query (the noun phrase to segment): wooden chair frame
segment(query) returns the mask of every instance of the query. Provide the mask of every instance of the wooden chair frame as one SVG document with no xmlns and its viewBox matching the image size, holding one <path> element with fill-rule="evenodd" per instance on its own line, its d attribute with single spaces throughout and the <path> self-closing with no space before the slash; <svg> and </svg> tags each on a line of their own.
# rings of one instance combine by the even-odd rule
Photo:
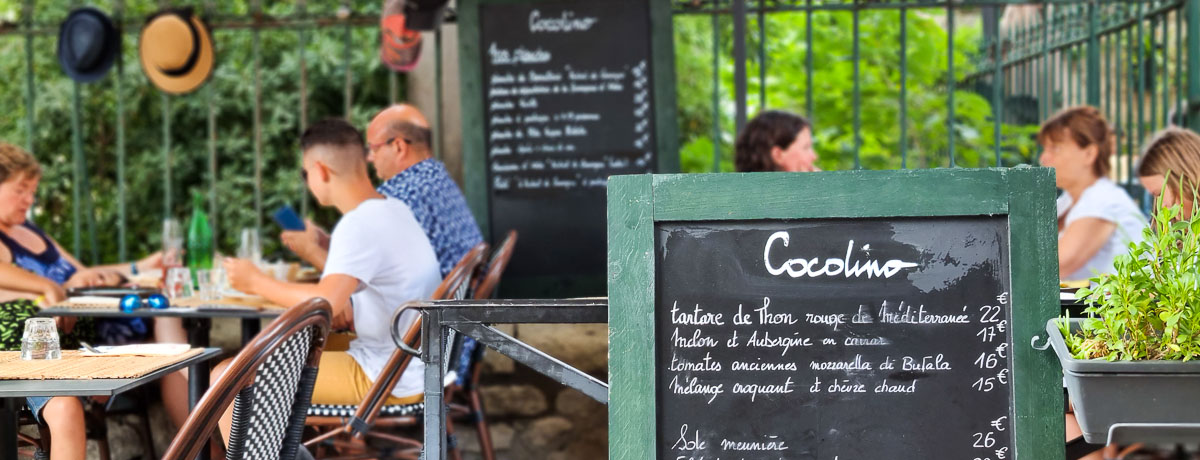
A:
<svg viewBox="0 0 1200 460">
<path fill-rule="evenodd" d="M 339 451 L 337 457 L 316 456 L 320 458 L 354 459 L 379 457 L 367 444 L 367 439 L 378 439 L 401 446 L 401 451 L 391 453 L 399 458 L 418 458 L 423 443 L 419 441 L 376 430 L 377 427 L 418 426 L 422 420 L 414 415 L 388 416 L 380 414 L 392 390 L 401 377 L 414 356 L 398 347 L 392 354 L 381 373 L 372 384 L 363 402 L 358 405 L 354 414 L 349 417 L 321 416 L 308 416 L 306 426 L 317 429 L 320 434 L 304 442 L 305 448 L 331 446 Z M 487 243 L 479 243 L 466 254 L 447 275 L 431 296 L 434 300 L 462 298 L 471 284 L 471 279 L 489 249 Z M 412 351 L 420 347 L 421 320 L 419 316 L 403 334 L 404 342 Z M 395 315 L 402 315 L 406 309 L 402 308 Z M 452 434 L 452 428 L 448 427 L 448 433 Z"/>
<path fill-rule="evenodd" d="M 319 332 L 310 345 L 304 369 L 316 369 L 330 328 L 332 309 L 328 301 L 321 298 L 313 298 L 289 309 L 252 340 L 234 359 L 226 371 L 203 396 L 174 439 L 163 458 L 167 460 L 189 460 L 195 457 L 213 434 L 222 415 L 244 389 L 253 383 L 257 371 L 266 361 L 287 339 L 309 327 L 316 326 Z M 301 387 L 302 394 L 297 394 L 297 400 L 306 401 L 296 410 L 306 410 L 312 388 L 309 384 L 307 390 Z M 296 449 L 299 445 L 299 437 L 295 436 Z M 291 416 L 296 419 L 297 414 L 293 412 Z M 303 417 L 305 412 L 300 412 L 299 417 Z M 289 448 L 285 439 L 285 450 Z"/>
</svg>

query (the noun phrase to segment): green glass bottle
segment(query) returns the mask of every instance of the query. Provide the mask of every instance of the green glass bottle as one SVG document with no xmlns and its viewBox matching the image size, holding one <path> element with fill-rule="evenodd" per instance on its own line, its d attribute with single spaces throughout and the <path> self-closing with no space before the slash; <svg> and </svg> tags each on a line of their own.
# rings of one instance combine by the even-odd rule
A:
<svg viewBox="0 0 1200 460">
<path fill-rule="evenodd" d="M 204 196 L 198 192 L 193 194 L 193 213 L 189 225 L 187 236 L 186 258 L 188 267 L 194 274 L 196 270 L 213 268 L 213 236 L 207 215 L 204 210 Z"/>
</svg>

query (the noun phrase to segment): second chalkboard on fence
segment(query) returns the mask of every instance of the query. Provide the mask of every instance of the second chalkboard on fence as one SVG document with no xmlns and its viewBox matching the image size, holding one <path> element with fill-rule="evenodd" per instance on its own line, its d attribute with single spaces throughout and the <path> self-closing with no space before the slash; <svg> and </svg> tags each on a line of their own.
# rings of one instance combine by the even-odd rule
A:
<svg viewBox="0 0 1200 460">
<path fill-rule="evenodd" d="M 490 241 L 497 242 L 513 228 L 529 243 L 515 252 L 502 287 L 506 295 L 539 296 L 598 295 L 603 293 L 605 190 L 609 175 L 675 171 L 674 118 L 661 116 L 673 112 L 673 63 L 669 59 L 670 21 L 655 20 L 669 4 L 649 0 L 531 1 L 470 0 L 460 3 L 461 31 L 464 48 L 464 134 L 467 195 Z"/>
</svg>

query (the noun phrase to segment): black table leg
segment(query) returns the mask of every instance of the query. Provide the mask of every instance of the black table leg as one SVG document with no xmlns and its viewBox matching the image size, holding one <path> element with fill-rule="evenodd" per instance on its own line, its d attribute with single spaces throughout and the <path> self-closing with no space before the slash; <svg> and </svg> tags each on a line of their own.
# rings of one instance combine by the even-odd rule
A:
<svg viewBox="0 0 1200 460">
<path fill-rule="evenodd" d="M 189 411 L 194 410 L 199 400 L 208 389 L 210 376 L 210 370 L 207 362 L 198 362 L 189 367 L 188 389 Z M 209 346 L 209 335 L 211 328 L 211 318 L 184 318 L 184 327 L 187 332 L 189 344 L 193 347 L 205 348 Z M 210 456 L 208 444 L 206 442 L 196 459 L 209 460 Z"/>
<path fill-rule="evenodd" d="M 260 332 L 261 326 L 261 318 L 244 318 L 241 320 L 242 334 L 242 338 L 241 342 L 243 347 L 247 344 Z"/>
<path fill-rule="evenodd" d="M 0 398 L 0 458 L 13 459 L 17 459 L 18 443 L 18 412 L 23 403 L 23 398 Z"/>
</svg>

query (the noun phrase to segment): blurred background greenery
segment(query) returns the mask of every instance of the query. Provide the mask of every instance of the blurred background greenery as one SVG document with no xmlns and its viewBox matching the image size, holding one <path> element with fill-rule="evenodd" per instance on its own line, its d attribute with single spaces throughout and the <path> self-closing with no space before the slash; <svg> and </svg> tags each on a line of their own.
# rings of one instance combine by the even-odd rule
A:
<svg viewBox="0 0 1200 460">
<path fill-rule="evenodd" d="M 71 142 L 72 83 L 59 69 L 55 55 L 57 25 L 79 1 L 45 0 L 35 2 L 34 25 L 45 32 L 34 37 L 35 127 L 31 144 L 27 134 L 25 36 L 16 32 L 0 37 L 0 140 L 31 147 L 45 169 L 33 220 L 86 262 L 115 262 L 118 256 L 117 98 L 124 102 L 125 144 L 126 247 L 131 258 L 157 250 L 167 195 L 163 146 L 163 95 L 145 79 L 137 61 L 137 24 L 163 5 L 184 6 L 184 2 L 124 0 L 127 23 L 121 72 L 122 94 L 116 93 L 116 69 L 107 78 L 81 87 L 82 133 L 86 185 L 83 212 L 94 216 L 94 229 L 83 223 L 80 248 L 73 244 L 72 195 L 75 186 Z M 300 130 L 300 31 L 294 27 L 261 29 L 262 171 L 263 216 L 256 216 L 254 201 L 254 82 L 253 33 L 247 27 L 218 27 L 214 34 L 217 56 L 216 70 L 205 86 L 190 95 L 166 97 L 170 125 L 170 215 L 186 224 L 191 212 L 191 193 L 208 193 L 215 178 L 216 249 L 229 254 L 237 248 L 238 231 L 263 218 L 264 255 L 287 257 L 274 236 L 279 230 L 267 216 L 282 203 L 300 209 L 307 196 L 299 177 L 297 137 Z M 948 51 L 943 9 L 927 15 L 913 9 L 908 16 L 907 167 L 948 166 L 947 89 L 956 86 L 954 132 L 958 166 L 986 166 L 994 163 L 992 110 L 987 99 L 958 84 L 978 58 L 981 31 L 978 18 L 963 21 L 954 35 L 955 73 L 953 80 L 944 72 Z M 713 172 L 714 147 L 721 151 L 719 170 L 731 172 L 734 128 L 732 25 L 728 16 L 720 17 L 719 108 L 720 135 L 714 139 L 712 18 L 705 15 L 678 15 L 674 22 L 681 165 L 685 172 Z M 307 120 L 346 115 L 345 83 L 348 62 L 352 91 L 349 120 L 362 128 L 373 112 L 406 93 L 404 75 L 394 80 L 378 60 L 378 29 L 371 19 L 354 26 L 336 25 L 304 29 L 308 93 Z M 901 168 L 899 13 L 895 10 L 861 11 L 861 166 L 870 169 Z M 824 12 L 813 15 L 813 96 L 815 146 L 821 168 L 830 170 L 854 168 L 853 35 L 850 12 Z M 761 85 L 766 85 L 766 108 L 806 112 L 805 16 L 800 12 L 766 14 L 766 63 L 758 59 L 759 36 L 748 35 L 749 116 L 762 109 L 758 96 Z M 342 7 L 357 19 L 377 17 L 382 1 L 311 0 L 305 3 L 307 15 L 332 19 Z M 1037 127 L 1005 125 L 1005 166 L 1030 162 L 1036 150 L 1030 135 Z M 192 2 L 213 22 L 247 19 L 254 5 L 246 0 Z M 23 0 L 0 0 L 0 20 L 10 31 L 23 21 Z M 296 2 L 277 0 L 258 3 L 266 17 L 288 17 L 298 14 Z M 216 122 L 217 175 L 209 176 L 208 112 L 211 99 Z M 336 221 L 336 214 L 305 203 L 310 215 L 327 228 Z M 115 12 L 119 0 L 86 2 L 107 12 Z M 767 81 L 758 80 L 760 66 L 767 65 Z M 752 17 L 749 30 L 758 30 Z"/>
</svg>

